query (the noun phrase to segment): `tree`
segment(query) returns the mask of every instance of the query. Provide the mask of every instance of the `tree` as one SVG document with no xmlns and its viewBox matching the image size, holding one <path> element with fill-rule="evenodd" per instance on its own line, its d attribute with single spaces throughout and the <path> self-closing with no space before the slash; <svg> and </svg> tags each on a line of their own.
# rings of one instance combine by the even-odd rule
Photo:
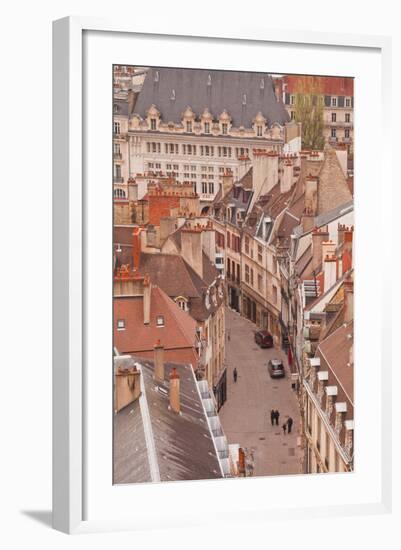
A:
<svg viewBox="0 0 401 550">
<path fill-rule="evenodd" d="M 295 95 L 295 121 L 301 123 L 302 127 L 302 147 L 305 149 L 318 150 L 322 150 L 325 142 L 323 130 L 324 126 L 323 114 L 324 112 L 324 97 L 321 91 L 320 81 L 314 77 L 305 77 L 299 81 Z"/>
</svg>

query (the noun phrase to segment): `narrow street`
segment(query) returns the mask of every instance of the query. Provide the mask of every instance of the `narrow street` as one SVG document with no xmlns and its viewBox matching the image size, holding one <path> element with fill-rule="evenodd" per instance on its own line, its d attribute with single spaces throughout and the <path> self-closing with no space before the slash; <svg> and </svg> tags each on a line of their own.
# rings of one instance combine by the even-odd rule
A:
<svg viewBox="0 0 401 550">
<path fill-rule="evenodd" d="M 291 385 L 286 355 L 281 349 L 261 349 L 254 341 L 255 325 L 227 307 L 226 312 L 226 358 L 228 382 L 227 399 L 219 414 L 225 433 L 230 443 L 239 443 L 241 447 L 246 448 L 248 455 L 253 455 L 254 466 L 253 475 L 280 475 L 301 473 L 301 463 L 302 453 L 297 444 L 300 428 L 300 417 L 297 399 Z M 267 366 L 268 360 L 273 358 L 282 359 L 286 369 L 286 377 L 281 379 L 271 379 Z M 282 425 L 290 415 L 294 421 L 291 434 L 283 434 Z M 280 413 L 279 425 L 271 426 L 270 409 L 278 409 Z M 237 383 L 233 379 L 233 371 L 236 366 L 238 373 Z"/>
</svg>

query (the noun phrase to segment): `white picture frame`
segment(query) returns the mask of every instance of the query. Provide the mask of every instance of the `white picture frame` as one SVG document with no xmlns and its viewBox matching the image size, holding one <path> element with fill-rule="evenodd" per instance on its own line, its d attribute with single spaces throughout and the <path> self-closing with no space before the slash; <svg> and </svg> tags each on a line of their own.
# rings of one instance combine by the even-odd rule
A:
<svg viewBox="0 0 401 550">
<path fill-rule="evenodd" d="M 136 487 L 138 498 L 144 499 L 144 515 L 138 519 L 125 517 L 120 520 L 100 514 L 95 518 L 87 518 L 88 497 L 85 488 L 88 466 L 84 458 L 90 424 L 87 420 L 85 397 L 86 393 L 88 338 L 85 316 L 90 315 L 85 304 L 85 295 L 88 291 L 85 276 L 87 264 L 88 240 L 86 236 L 89 221 L 85 214 L 86 191 L 84 181 L 87 176 L 84 160 L 84 88 L 85 33 L 110 34 L 128 39 L 135 36 L 159 41 L 164 32 L 158 28 L 151 29 L 145 24 L 76 17 L 70 17 L 54 22 L 53 38 L 53 508 L 53 528 L 69 533 L 105 530 L 146 528 L 152 524 L 146 521 L 146 505 L 150 490 L 153 497 L 157 493 L 159 499 L 171 498 L 170 491 L 163 486 L 148 488 Z M 391 40 L 386 37 L 361 36 L 262 29 L 250 29 L 209 31 L 211 37 L 205 37 L 192 26 L 195 38 L 183 35 L 181 29 L 169 26 L 170 34 L 163 37 L 174 37 L 189 47 L 210 42 L 237 44 L 252 48 L 267 44 L 287 45 L 305 48 L 311 52 L 314 48 L 337 48 L 351 56 L 362 50 L 374 52 L 380 57 L 381 75 L 381 102 L 376 106 L 378 118 L 377 123 L 384 145 L 389 134 L 391 73 Z M 391 506 L 391 457 L 390 452 L 391 414 L 391 377 L 388 372 L 391 361 L 389 342 L 385 347 L 383 326 L 378 324 L 381 382 L 377 387 L 381 426 L 379 450 L 380 455 L 374 466 L 378 477 L 377 498 L 352 499 L 342 503 L 337 499 L 332 506 L 278 506 L 276 515 L 285 512 L 288 518 L 301 518 L 314 513 L 318 515 L 324 509 L 328 515 L 337 515 L 390 512 Z M 380 195 L 391 196 L 391 180 L 390 167 L 379 158 L 380 182 Z M 391 305 L 391 297 L 382 291 L 388 283 L 384 269 L 380 274 L 380 284 L 376 287 L 386 298 L 376 304 L 381 310 Z M 247 508 L 244 519 L 254 512 L 259 511 L 254 517 L 257 521 L 265 521 L 264 509 L 256 501 L 254 506 Z M 196 523 L 195 517 L 190 514 L 178 519 L 176 525 Z M 227 485 L 227 501 L 238 493 L 239 486 Z M 385 244 L 378 255 L 383 262 L 390 252 Z M 204 482 L 193 482 L 191 491 L 201 492 Z M 188 483 L 176 485 L 175 492 L 181 495 Z M 383 207 L 379 214 L 379 223 L 384 227 L 385 215 Z M 253 491 L 263 480 L 256 479 L 245 482 L 253 484 Z M 142 65 L 130 54 L 126 63 Z M 276 478 L 273 482 L 277 490 L 281 478 Z M 365 191 L 371 202 L 372 188 Z M 356 175 L 362 161 L 357 159 Z M 309 481 L 317 486 L 318 482 L 315 477 Z M 269 510 L 270 517 L 275 517 L 275 511 Z M 382 368 L 386 364 L 386 377 Z M 220 517 L 224 520 L 227 510 Z M 305 72 L 302 66 L 298 72 Z"/>
</svg>

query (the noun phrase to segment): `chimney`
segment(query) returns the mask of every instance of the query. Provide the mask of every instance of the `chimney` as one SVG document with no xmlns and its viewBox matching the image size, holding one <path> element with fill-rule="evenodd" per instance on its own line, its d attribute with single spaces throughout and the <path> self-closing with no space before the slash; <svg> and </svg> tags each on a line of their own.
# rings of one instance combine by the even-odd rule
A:
<svg viewBox="0 0 401 550">
<path fill-rule="evenodd" d="M 351 269 L 353 264 L 352 259 L 353 235 L 353 225 L 349 228 L 345 228 L 343 235 L 343 271 L 344 273 Z"/>
<path fill-rule="evenodd" d="M 268 193 L 278 181 L 278 153 L 259 149 L 253 149 L 253 188 L 256 199 L 261 195 Z"/>
<path fill-rule="evenodd" d="M 149 325 L 150 323 L 150 317 L 151 295 L 151 285 L 150 281 L 149 276 L 146 275 L 143 281 L 143 311 L 144 325 Z"/>
<path fill-rule="evenodd" d="M 234 180 L 234 176 L 232 170 L 229 168 L 224 171 L 224 173 L 221 178 L 222 196 L 223 197 L 232 189 Z"/>
<path fill-rule="evenodd" d="M 154 347 L 154 377 L 156 381 L 160 382 L 164 382 L 164 348 L 159 339 Z"/>
<path fill-rule="evenodd" d="M 288 192 L 291 188 L 293 183 L 293 164 L 291 160 L 287 159 L 285 159 L 283 165 L 283 172 L 280 183 L 280 193 L 284 193 Z"/>
<path fill-rule="evenodd" d="M 141 246 L 141 240 L 140 235 L 142 231 L 142 229 L 138 227 L 135 227 L 133 233 L 133 243 L 132 256 L 133 270 L 138 271 L 139 269 L 140 262 Z"/>
<path fill-rule="evenodd" d="M 337 257 L 334 255 L 327 255 L 324 259 L 324 292 L 326 292 L 336 283 L 337 277 Z"/>
<path fill-rule="evenodd" d="M 161 244 L 165 242 L 170 235 L 175 231 L 176 227 L 176 218 L 172 217 L 165 217 L 160 219 L 160 240 Z"/>
<path fill-rule="evenodd" d="M 348 322 L 353 320 L 353 298 L 354 300 L 353 291 L 353 281 L 351 277 L 347 277 L 344 281 L 344 322 Z"/>
<path fill-rule="evenodd" d="M 157 245 L 157 240 L 156 229 L 154 225 L 150 224 L 149 224 L 146 231 L 146 246 L 149 247 L 156 247 Z"/>
<path fill-rule="evenodd" d="M 202 227 L 184 227 L 181 231 L 181 254 L 183 258 L 202 279 L 203 275 L 202 232 Z"/>
<path fill-rule="evenodd" d="M 211 221 L 208 221 L 206 225 L 203 229 L 202 244 L 203 250 L 211 262 L 215 264 L 216 258 L 216 234 Z"/>
<path fill-rule="evenodd" d="M 169 376 L 170 382 L 169 391 L 170 409 L 178 414 L 180 413 L 180 378 L 178 372 L 174 366 L 171 371 Z"/>
<path fill-rule="evenodd" d="M 322 264 L 323 250 L 323 242 L 328 241 L 329 235 L 327 229 L 321 229 L 315 228 L 312 233 L 312 268 L 317 274 L 317 271 Z"/>
<path fill-rule="evenodd" d="M 319 178 L 308 175 L 305 180 L 305 193 L 304 197 L 305 207 L 305 214 L 309 216 L 316 216 L 317 214 L 318 185 Z"/>
</svg>

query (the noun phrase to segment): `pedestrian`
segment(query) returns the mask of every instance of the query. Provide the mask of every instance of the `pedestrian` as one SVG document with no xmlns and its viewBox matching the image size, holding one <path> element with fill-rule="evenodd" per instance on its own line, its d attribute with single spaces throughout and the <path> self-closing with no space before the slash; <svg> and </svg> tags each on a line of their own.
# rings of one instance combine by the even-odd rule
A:
<svg viewBox="0 0 401 550">
<path fill-rule="evenodd" d="M 290 416 L 287 421 L 288 431 L 288 433 L 291 433 L 293 422 L 293 420 Z"/>
<path fill-rule="evenodd" d="M 233 373 L 233 377 L 235 384 L 237 381 L 238 373 L 236 368 L 235 367 Z"/>
<path fill-rule="evenodd" d="M 275 412 L 272 408 L 270 415 L 271 419 L 271 423 L 272 427 L 274 425 L 275 417 Z"/>
<path fill-rule="evenodd" d="M 282 426 L 284 436 L 286 433 L 287 424 L 285 422 Z"/>
<path fill-rule="evenodd" d="M 279 423 L 279 420 L 280 414 L 278 410 L 275 410 L 275 418 L 276 424 L 278 427 Z"/>
</svg>

